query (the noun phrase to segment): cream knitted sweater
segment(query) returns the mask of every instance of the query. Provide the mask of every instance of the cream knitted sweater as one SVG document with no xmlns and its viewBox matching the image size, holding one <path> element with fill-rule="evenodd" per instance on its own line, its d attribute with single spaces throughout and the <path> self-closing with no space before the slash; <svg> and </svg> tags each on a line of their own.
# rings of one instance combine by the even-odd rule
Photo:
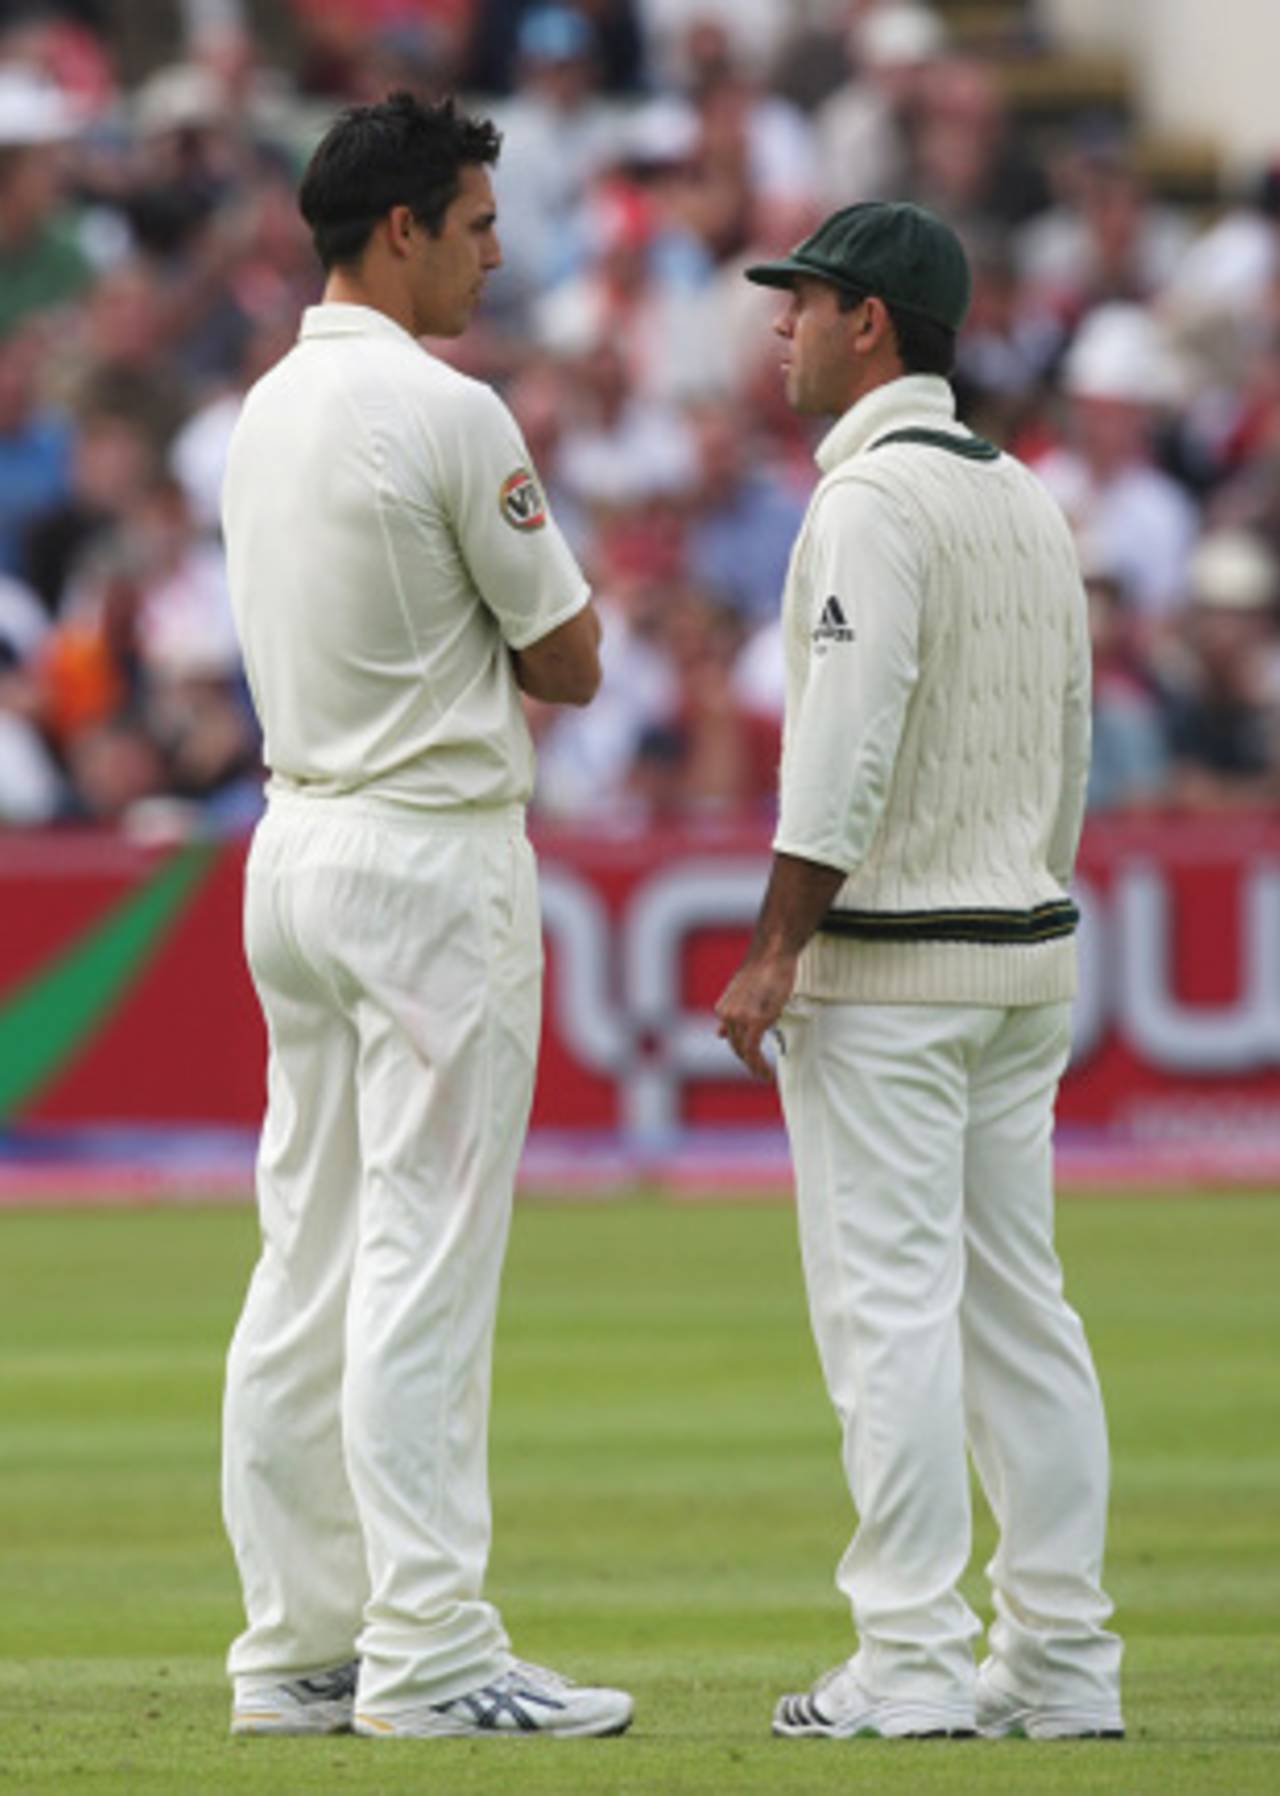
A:
<svg viewBox="0 0 1280 1796">
<path fill-rule="evenodd" d="M 909 376 L 872 391 L 839 420 L 816 452 L 822 474 L 791 560 L 783 606 L 786 702 L 777 851 L 848 871 L 830 914 L 801 957 L 796 994 L 832 999 L 1025 1005 L 1069 998 L 1075 987 L 1074 910 L 1066 896 L 1081 827 L 1089 745 L 1089 652 L 1085 604 L 1073 542 L 1061 512 L 1034 476 L 1012 457 L 988 453 L 956 422 L 950 386 L 935 376 Z M 945 443 L 882 440 L 904 430 L 942 435 Z"/>
</svg>

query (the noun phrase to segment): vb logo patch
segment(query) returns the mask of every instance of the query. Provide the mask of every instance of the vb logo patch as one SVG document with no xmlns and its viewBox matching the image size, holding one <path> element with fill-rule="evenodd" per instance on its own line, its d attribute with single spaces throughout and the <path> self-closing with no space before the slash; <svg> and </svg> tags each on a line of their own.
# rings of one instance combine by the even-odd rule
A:
<svg viewBox="0 0 1280 1796">
<path fill-rule="evenodd" d="M 812 641 L 816 644 L 837 642 L 844 643 L 852 642 L 855 638 L 855 631 L 849 624 L 838 597 L 832 595 L 826 599 L 817 625 L 812 632 Z"/>
<path fill-rule="evenodd" d="M 527 468 L 518 468 L 504 480 L 498 494 L 499 508 L 505 520 L 514 528 L 523 532 L 529 532 L 543 527 L 547 520 L 546 506 L 541 490 L 533 474 Z"/>
</svg>

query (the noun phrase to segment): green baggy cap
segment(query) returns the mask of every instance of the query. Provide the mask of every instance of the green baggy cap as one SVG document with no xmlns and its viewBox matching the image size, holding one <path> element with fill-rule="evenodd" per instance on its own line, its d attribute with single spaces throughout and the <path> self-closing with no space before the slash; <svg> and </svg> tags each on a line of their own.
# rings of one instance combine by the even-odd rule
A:
<svg viewBox="0 0 1280 1796">
<path fill-rule="evenodd" d="M 888 303 L 957 331 L 970 304 L 971 279 L 967 256 L 956 233 L 938 217 L 914 204 L 895 202 L 866 202 L 849 206 L 831 215 L 786 256 L 747 267 L 746 278 L 760 285 L 788 289 L 799 275 L 820 278 L 844 289 L 875 295 Z"/>
</svg>

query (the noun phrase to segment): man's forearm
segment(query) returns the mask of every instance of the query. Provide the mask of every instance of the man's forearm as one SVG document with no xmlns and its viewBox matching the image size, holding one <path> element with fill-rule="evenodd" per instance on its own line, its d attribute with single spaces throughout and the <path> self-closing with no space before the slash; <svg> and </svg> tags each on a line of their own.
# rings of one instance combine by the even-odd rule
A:
<svg viewBox="0 0 1280 1796">
<path fill-rule="evenodd" d="M 598 690 L 602 674 L 600 659 L 602 625 L 594 604 L 588 601 L 575 615 L 542 638 L 521 650 L 509 650 L 517 684 L 527 695 L 547 703 L 581 706 L 588 703 Z"/>
<path fill-rule="evenodd" d="M 774 854 L 769 880 L 748 951 L 748 959 L 798 955 L 816 930 L 847 875 L 841 870 L 786 854 Z"/>
</svg>

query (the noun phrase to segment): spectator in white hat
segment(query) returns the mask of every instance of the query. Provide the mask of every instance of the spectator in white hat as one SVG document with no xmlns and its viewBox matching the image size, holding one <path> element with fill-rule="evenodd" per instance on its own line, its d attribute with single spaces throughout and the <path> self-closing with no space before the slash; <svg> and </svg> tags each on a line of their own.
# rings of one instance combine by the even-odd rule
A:
<svg viewBox="0 0 1280 1796">
<path fill-rule="evenodd" d="M 1187 559 L 1197 532 L 1197 509 L 1184 489 L 1154 463 L 1152 452 L 1153 429 L 1160 409 L 1175 399 L 1175 373 L 1155 321 L 1141 306 L 1117 303 L 1098 308 L 1086 318 L 1065 359 L 1063 385 L 1067 400 L 1067 442 L 1036 463 L 1038 472 L 1062 505 L 1077 532 L 1125 583 L 1148 635 L 1153 636 L 1183 601 Z"/>
<path fill-rule="evenodd" d="M 75 111 L 60 90 L 33 70 L 14 64 L 0 68 L 0 335 L 6 334 L 18 321 L 32 312 L 53 310 L 74 301 L 88 286 L 93 273 L 64 206 L 61 148 L 76 133 Z"/>
<path fill-rule="evenodd" d="M 1274 802 L 1280 791 L 1280 686 L 1277 682 L 1276 600 L 1280 592 L 1280 563 L 1262 539 L 1246 530 L 1221 529 L 1204 536 L 1188 568 L 1190 603 L 1184 637 L 1192 659 L 1168 709 L 1168 729 L 1174 761 L 1174 800 L 1184 807 L 1215 810 Z"/>
<path fill-rule="evenodd" d="M 933 9 L 912 0 L 890 0 L 871 9 L 854 10 L 847 41 L 853 76 L 820 107 L 816 121 L 826 203 L 834 206 L 899 196 L 909 175 L 908 122 L 917 100 L 925 71 L 947 48 L 945 27 Z"/>
</svg>

